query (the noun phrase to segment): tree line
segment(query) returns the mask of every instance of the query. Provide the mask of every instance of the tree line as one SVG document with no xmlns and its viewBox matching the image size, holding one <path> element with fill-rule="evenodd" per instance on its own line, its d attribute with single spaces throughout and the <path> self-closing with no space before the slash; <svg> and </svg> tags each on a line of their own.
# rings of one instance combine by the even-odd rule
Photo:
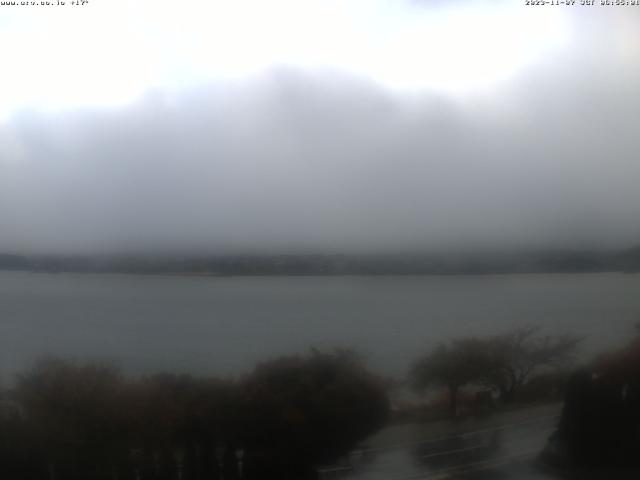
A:
<svg viewBox="0 0 640 480">
<path fill-rule="evenodd" d="M 434 253 L 428 254 L 313 254 L 263 255 L 240 254 L 191 256 L 187 255 L 72 255 L 68 256 L 38 255 L 34 256 L 0 253 L 0 270 L 47 272 L 165 274 L 250 275 L 415 275 L 430 274 L 461 274 L 578 272 L 640 271 L 640 246 L 633 248 L 614 252 L 571 250 L 525 251 L 506 253 L 492 253 L 482 252 L 452 255 Z"/>
<path fill-rule="evenodd" d="M 312 467 L 346 453 L 359 441 L 383 425 L 387 418 L 389 405 L 385 389 L 380 379 L 368 372 L 355 354 L 347 351 L 324 353 L 316 351 L 308 355 L 283 357 L 259 364 L 249 376 L 235 381 L 212 378 L 196 378 L 186 375 L 158 374 L 134 380 L 124 378 L 121 372 L 111 365 L 75 362 L 53 358 L 43 359 L 19 378 L 10 396 L 17 406 L 14 412 L 5 407 L 0 426 L 0 462 L 3 478 L 60 480 L 85 479 L 133 480 L 150 479 L 300 479 L 313 477 Z"/>
<path fill-rule="evenodd" d="M 314 478 L 314 468 L 346 454 L 362 440 L 383 426 L 390 418 L 389 382 L 370 372 L 357 354 L 350 350 L 312 351 L 306 355 L 283 356 L 258 364 L 250 374 L 236 380 L 163 373 L 131 379 L 111 364 L 73 361 L 57 358 L 43 358 L 18 377 L 15 385 L 0 402 L 0 465 L 9 478 L 31 480 L 62 480 L 91 479 L 118 480 L 281 479 Z M 536 327 L 523 327 L 504 334 L 482 338 L 458 338 L 438 346 L 414 362 L 408 376 L 416 391 L 448 391 L 450 416 L 456 416 L 460 391 L 469 386 L 492 390 L 504 403 L 512 403 L 537 374 L 570 361 L 579 339 L 569 336 L 543 336 Z"/>
<path fill-rule="evenodd" d="M 577 336 L 568 335 L 554 336 L 541 335 L 539 326 L 523 326 L 506 333 L 482 338 L 476 337 L 457 338 L 442 344 L 429 353 L 419 359 L 412 365 L 409 377 L 415 390 L 422 391 L 429 387 L 444 387 L 448 390 L 450 416 L 455 417 L 457 413 L 459 392 L 464 386 L 473 385 L 486 388 L 497 393 L 503 403 L 513 403 L 521 390 L 535 374 L 567 366 L 572 359 L 580 340 Z"/>
</svg>

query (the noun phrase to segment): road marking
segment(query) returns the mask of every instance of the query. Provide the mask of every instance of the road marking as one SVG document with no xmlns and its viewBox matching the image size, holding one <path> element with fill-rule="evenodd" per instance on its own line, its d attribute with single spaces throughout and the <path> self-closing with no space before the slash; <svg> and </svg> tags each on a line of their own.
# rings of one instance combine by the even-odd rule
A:
<svg viewBox="0 0 640 480">
<path fill-rule="evenodd" d="M 473 450 L 490 447 L 490 443 L 482 442 L 482 443 L 472 446 L 444 451 L 440 452 L 424 455 L 419 458 L 425 459 L 430 458 L 463 452 Z M 518 432 L 510 437 L 508 440 L 513 440 L 514 437 L 518 438 L 522 436 L 526 436 L 532 434 L 529 432 Z M 552 432 L 556 430 L 554 426 L 554 428 L 549 428 L 535 433 L 543 436 Z"/>
<path fill-rule="evenodd" d="M 542 450 L 538 448 L 527 451 L 520 452 L 491 459 L 487 459 L 465 464 L 454 465 L 431 471 L 427 473 L 414 474 L 406 477 L 399 477 L 389 480 L 405 480 L 427 478 L 432 478 L 423 476 L 425 475 L 441 474 L 451 471 L 458 473 L 459 470 L 466 471 L 473 466 L 478 466 L 477 469 L 490 468 L 507 463 L 517 458 L 529 455 L 535 455 Z M 490 443 L 482 443 L 477 445 L 428 454 L 420 457 L 422 459 L 432 458 L 475 450 L 490 447 Z M 318 469 L 323 473 L 337 473 L 341 471 L 345 472 L 353 470 L 353 465 L 330 468 Z M 379 462 L 377 461 L 368 467 L 373 467 L 368 473 L 374 472 L 380 468 L 394 463 L 393 461 Z M 505 440 L 509 441 L 530 434 L 530 432 L 518 432 Z M 535 434 L 543 436 L 554 431 L 556 427 L 543 429 Z"/>
<path fill-rule="evenodd" d="M 484 443 L 473 446 L 465 447 L 463 448 L 445 451 L 424 455 L 419 458 L 426 459 L 453 454 L 467 451 L 476 450 L 482 448 L 488 447 L 490 445 Z"/>
<path fill-rule="evenodd" d="M 522 459 L 536 455 L 540 451 L 537 449 L 524 451 L 518 453 L 496 459 L 471 463 L 432 472 L 429 476 L 422 478 L 428 478 L 432 480 L 443 479 L 448 478 L 450 473 L 459 474 L 469 473 L 475 471 L 489 469 L 504 465 L 512 462 L 517 459 Z"/>
<path fill-rule="evenodd" d="M 408 476 L 391 478 L 388 480 L 444 480 L 450 477 L 451 474 L 469 473 L 475 471 L 493 468 L 510 463 L 518 459 L 522 459 L 536 455 L 540 451 L 537 449 L 533 449 L 494 459 L 486 460 L 459 465 Z"/>
<path fill-rule="evenodd" d="M 502 430 L 525 425 L 542 422 L 542 421 L 554 418 L 559 418 L 560 414 L 555 414 L 553 415 L 549 415 L 537 417 L 526 421 L 508 424 L 500 425 L 494 427 L 490 427 L 473 431 L 461 432 L 454 435 L 449 435 L 427 440 L 400 443 L 382 447 L 364 449 L 360 451 L 363 453 L 367 453 L 380 452 L 388 450 L 399 449 L 419 445 L 423 445 L 441 442 L 447 440 L 459 438 L 476 434 Z"/>
<path fill-rule="evenodd" d="M 554 414 L 535 417 L 528 420 L 470 431 L 460 432 L 454 435 L 449 435 L 427 440 L 399 443 L 383 447 L 364 449 L 360 450 L 361 454 L 374 453 L 396 450 L 419 445 L 427 445 L 453 439 L 459 439 L 476 434 L 507 430 L 511 428 L 538 423 L 551 419 L 559 418 L 561 414 Z M 447 467 L 443 470 L 439 470 L 433 471 L 427 474 L 423 473 L 413 475 L 408 477 L 399 477 L 393 480 L 404 480 L 432 478 L 424 475 L 431 475 L 451 469 L 458 469 L 467 467 L 471 465 L 477 465 L 489 462 L 500 462 L 505 463 L 528 452 L 521 452 L 508 456 L 502 457 L 499 459 L 481 461 L 472 464 L 460 465 L 453 467 Z M 488 445 L 483 443 L 479 445 L 425 455 L 420 458 L 429 458 L 482 448 Z M 353 470 L 352 464 L 347 466 L 338 466 L 319 469 L 324 472 L 335 472 Z M 544 435 L 555 430 L 555 426 L 551 428 L 547 428 L 535 434 Z M 392 462 L 375 463 L 371 465 L 375 469 L 380 466 L 387 465 Z M 527 432 L 515 433 L 516 437 L 531 433 Z M 533 455 L 541 450 L 537 449 L 531 451 Z"/>
</svg>

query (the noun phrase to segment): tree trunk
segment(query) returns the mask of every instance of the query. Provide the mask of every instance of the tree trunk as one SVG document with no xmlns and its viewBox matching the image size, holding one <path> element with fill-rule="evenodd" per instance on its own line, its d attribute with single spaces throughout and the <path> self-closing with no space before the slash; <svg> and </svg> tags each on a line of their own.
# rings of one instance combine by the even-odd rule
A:
<svg viewBox="0 0 640 480">
<path fill-rule="evenodd" d="M 459 387 L 456 385 L 449 385 L 449 414 L 450 418 L 456 418 L 457 414 L 457 409 L 458 391 Z"/>
<path fill-rule="evenodd" d="M 515 389 L 511 388 L 500 388 L 500 400 L 504 403 L 508 404 L 512 403 L 515 399 Z"/>
</svg>

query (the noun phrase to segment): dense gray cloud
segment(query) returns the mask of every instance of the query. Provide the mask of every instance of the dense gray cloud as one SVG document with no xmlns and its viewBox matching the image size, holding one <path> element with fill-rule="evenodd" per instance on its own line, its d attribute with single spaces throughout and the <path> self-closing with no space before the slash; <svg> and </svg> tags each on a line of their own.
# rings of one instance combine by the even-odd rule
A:
<svg viewBox="0 0 640 480">
<path fill-rule="evenodd" d="M 579 47 L 557 52 L 520 71 L 496 92 L 458 97 L 440 93 L 393 90 L 362 77 L 335 70 L 275 68 L 235 81 L 213 81 L 183 89 L 150 89 L 134 103 L 109 109 L 78 109 L 56 113 L 22 110 L 0 125 L 0 250 L 22 252 L 107 252 L 151 249 L 195 251 L 344 251 L 428 250 L 455 247 L 549 246 L 618 247 L 640 242 L 640 161 L 640 79 L 638 58 L 616 46 L 620 39 L 609 35 L 616 28 L 617 15 L 599 23 L 592 14 L 579 14 L 573 20 L 582 33 Z M 636 50 L 637 36 L 628 40 Z"/>
</svg>

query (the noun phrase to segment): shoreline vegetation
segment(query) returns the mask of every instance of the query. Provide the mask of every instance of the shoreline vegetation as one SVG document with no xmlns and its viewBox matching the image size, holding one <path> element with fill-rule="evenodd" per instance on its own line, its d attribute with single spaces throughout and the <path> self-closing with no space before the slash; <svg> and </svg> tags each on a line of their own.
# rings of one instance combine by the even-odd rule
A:
<svg viewBox="0 0 640 480">
<path fill-rule="evenodd" d="M 109 273 L 184 276 L 302 276 L 447 275 L 557 273 L 610 273 L 614 272 L 635 273 L 640 272 L 640 246 L 616 251 L 560 250 L 546 250 L 517 252 L 439 254 L 381 254 L 359 255 L 337 254 L 298 254 L 192 255 L 42 255 L 0 254 L 0 271 L 23 271 L 41 273 Z"/>
<path fill-rule="evenodd" d="M 0 392 L 0 461 L 15 477 L 32 480 L 142 478 L 170 479 L 179 471 L 178 479 L 193 480 L 203 478 L 254 479 L 315 479 L 314 468 L 345 456 L 361 442 L 384 427 L 406 421 L 425 423 L 434 420 L 484 416 L 519 404 L 561 400 L 566 374 L 554 369 L 570 358 L 578 339 L 542 336 L 536 327 L 525 327 L 492 337 L 453 339 L 417 360 L 406 381 L 385 378 L 370 370 L 357 351 L 336 348 L 328 352 L 313 349 L 306 355 L 282 356 L 258 363 L 250 374 L 231 379 L 161 373 L 139 377 L 128 377 L 111 363 L 86 361 L 82 362 L 56 357 L 43 358 L 19 375 L 13 387 Z M 421 394 L 426 388 L 435 395 L 425 403 L 395 407 L 390 393 L 405 386 Z M 512 373 L 523 381 L 513 384 Z M 453 380 L 456 389 L 447 388 Z"/>
<path fill-rule="evenodd" d="M 637 408 L 640 392 L 638 381 L 640 338 L 637 334 L 627 346 L 608 352 L 581 366 L 574 364 L 574 353 L 581 339 L 571 336 L 549 336 L 534 326 L 523 326 L 495 336 L 454 338 L 417 358 L 404 380 L 385 378 L 370 370 L 357 352 L 344 348 L 326 352 L 313 349 L 306 355 L 282 356 L 258 363 L 250 374 L 231 379 L 162 373 L 130 378 L 112 364 L 88 361 L 82 362 L 55 357 L 42 358 L 17 377 L 16 386 L 0 391 L 0 461 L 14 477 L 32 480 L 128 479 L 143 478 L 196 480 L 200 478 L 309 480 L 317 478 L 315 468 L 343 458 L 373 435 L 388 436 L 382 429 L 412 425 L 436 426 L 460 426 L 467 418 L 491 424 L 491 416 L 530 407 L 563 404 L 559 422 L 539 458 L 546 464 L 570 473 L 585 466 L 601 468 L 636 468 L 634 453 L 639 445 Z M 397 404 L 392 398 L 393 391 L 407 386 L 422 396 L 420 403 Z M 608 444 L 620 446 L 612 451 Z"/>
<path fill-rule="evenodd" d="M 174 479 L 224 478 L 234 480 L 258 478 L 299 479 L 313 478 L 313 466 L 338 457 L 385 424 L 389 414 L 388 398 L 382 380 L 366 368 L 353 352 L 342 350 L 325 353 L 314 350 L 306 356 L 283 356 L 257 364 L 251 374 L 233 380 L 162 373 L 129 379 L 116 367 L 108 363 L 78 362 L 55 357 L 43 358 L 19 376 L 15 387 L 0 393 L 0 463 L 11 478 L 30 480 L 131 479 L 139 478 Z"/>
</svg>

